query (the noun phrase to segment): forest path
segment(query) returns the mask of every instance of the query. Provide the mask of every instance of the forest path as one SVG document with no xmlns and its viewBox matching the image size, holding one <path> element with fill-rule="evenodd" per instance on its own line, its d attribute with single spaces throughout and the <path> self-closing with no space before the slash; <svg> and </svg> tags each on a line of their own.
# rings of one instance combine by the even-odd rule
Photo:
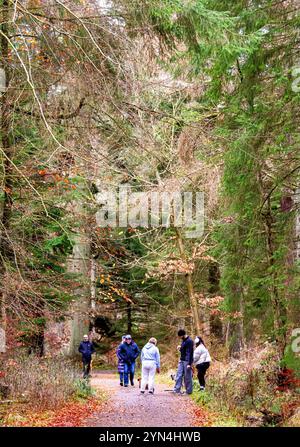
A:
<svg viewBox="0 0 300 447">
<path fill-rule="evenodd" d="M 105 411 L 95 413 L 85 421 L 85 426 L 94 427 L 189 427 L 196 426 L 196 406 L 187 395 L 173 395 L 170 385 L 159 383 L 159 379 L 156 375 L 155 392 L 153 396 L 146 391 L 144 395 L 140 394 L 137 378 L 135 380 L 135 386 L 126 388 L 120 386 L 117 373 L 111 372 L 94 372 L 91 381 L 92 388 L 99 389 L 107 393 L 109 397 L 105 405 Z"/>
</svg>

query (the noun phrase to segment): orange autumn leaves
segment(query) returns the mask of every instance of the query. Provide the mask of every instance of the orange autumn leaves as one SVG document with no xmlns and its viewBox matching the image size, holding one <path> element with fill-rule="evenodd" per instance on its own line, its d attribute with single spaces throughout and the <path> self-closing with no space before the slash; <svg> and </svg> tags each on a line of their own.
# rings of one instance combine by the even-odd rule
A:
<svg viewBox="0 0 300 447">
<path fill-rule="evenodd" d="M 61 410 L 57 412 L 55 417 L 50 421 L 48 426 L 54 427 L 57 426 L 75 427 L 84 426 L 85 419 L 92 415 L 95 411 L 99 411 L 100 407 L 99 402 L 94 399 L 90 399 L 85 403 L 83 405 L 78 403 L 71 403 L 64 406 Z"/>
<path fill-rule="evenodd" d="M 132 304 L 132 301 L 129 296 L 125 289 L 117 287 L 114 285 L 110 284 L 111 280 L 111 276 L 102 274 L 100 276 L 99 282 L 101 285 L 105 285 L 107 288 L 107 290 L 102 290 L 101 289 L 100 294 L 104 295 L 113 301 L 115 301 L 115 295 L 123 299 L 127 302 L 131 302 Z"/>
<path fill-rule="evenodd" d="M 40 427 L 80 427 L 85 425 L 85 420 L 95 412 L 100 411 L 101 403 L 96 398 L 91 398 L 84 402 L 70 402 L 64 405 L 55 411 L 51 411 L 39 413 L 30 413 L 29 410 L 25 418 L 22 418 L 18 421 L 14 421 L 14 426 L 27 427 L 25 426 Z"/>
<path fill-rule="evenodd" d="M 74 190 L 76 189 L 76 185 L 75 185 L 66 177 L 64 177 L 59 174 L 54 172 L 55 173 L 50 172 L 45 169 L 39 169 L 38 172 L 39 176 L 42 177 L 44 182 L 47 183 L 56 183 L 65 188 Z"/>
<path fill-rule="evenodd" d="M 214 415 L 210 414 L 202 408 L 198 407 L 193 408 L 194 424 L 195 427 L 208 426 L 212 426 L 213 424 L 213 416 Z"/>
</svg>

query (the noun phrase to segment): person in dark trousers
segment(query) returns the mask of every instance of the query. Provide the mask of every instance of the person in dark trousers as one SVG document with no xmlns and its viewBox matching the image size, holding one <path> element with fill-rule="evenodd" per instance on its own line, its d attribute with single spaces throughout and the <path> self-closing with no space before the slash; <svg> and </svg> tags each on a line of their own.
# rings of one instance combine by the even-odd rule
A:
<svg viewBox="0 0 300 447">
<path fill-rule="evenodd" d="M 210 355 L 207 349 L 203 340 L 200 336 L 197 336 L 194 341 L 195 341 L 195 346 L 196 348 L 194 352 L 193 360 L 198 372 L 198 378 L 201 392 L 205 390 L 205 375 L 210 365 L 211 359 Z"/>
<path fill-rule="evenodd" d="M 120 345 L 119 353 L 119 357 L 123 360 L 124 364 L 124 387 L 128 387 L 129 381 L 130 376 L 130 382 L 133 387 L 134 385 L 135 362 L 140 353 L 140 350 L 137 345 L 132 339 L 131 335 L 125 335 L 125 343 Z"/>
<path fill-rule="evenodd" d="M 124 384 L 124 362 L 121 356 L 120 355 L 120 348 L 123 343 L 125 343 L 125 336 L 122 336 L 122 341 L 120 345 L 118 347 L 116 352 L 118 360 L 118 371 L 120 379 L 120 386 L 123 386 Z"/>
<path fill-rule="evenodd" d="M 83 377 L 84 379 L 89 378 L 90 374 L 92 355 L 95 351 L 92 341 L 91 343 L 89 340 L 88 334 L 83 336 L 83 341 L 81 342 L 79 347 L 78 350 L 82 355 L 83 371 Z"/>
<path fill-rule="evenodd" d="M 193 388 L 192 374 L 193 354 L 193 345 L 194 345 L 192 340 L 186 333 L 183 329 L 178 330 L 178 335 L 182 341 L 180 348 L 180 358 L 179 362 L 176 376 L 175 385 L 173 392 L 177 394 L 181 394 L 181 390 L 183 379 L 185 384 L 186 394 L 192 394 Z"/>
</svg>

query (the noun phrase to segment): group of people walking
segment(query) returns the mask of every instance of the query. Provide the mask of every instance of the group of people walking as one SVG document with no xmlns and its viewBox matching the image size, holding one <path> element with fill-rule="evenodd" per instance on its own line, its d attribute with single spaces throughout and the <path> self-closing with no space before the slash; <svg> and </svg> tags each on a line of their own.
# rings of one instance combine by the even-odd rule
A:
<svg viewBox="0 0 300 447">
<path fill-rule="evenodd" d="M 160 355 L 156 338 L 151 337 L 147 343 L 140 352 L 139 348 L 130 335 L 126 335 L 122 337 L 122 341 L 117 350 L 118 364 L 118 370 L 120 377 L 120 385 L 126 387 L 129 385 L 129 378 L 132 386 L 134 386 L 134 378 L 135 364 L 137 357 L 141 354 L 142 371 L 141 386 L 140 392 L 144 394 L 147 386 L 150 394 L 154 394 L 154 384 L 155 374 L 160 372 Z M 201 391 L 205 389 L 205 374 L 210 365 L 211 358 L 203 340 L 200 336 L 197 336 L 194 341 L 189 337 L 183 329 L 177 332 L 182 344 L 177 347 L 180 352 L 180 355 L 173 393 L 182 394 L 181 389 L 184 381 L 186 393 L 191 394 L 193 390 L 193 365 L 197 370 L 197 374 Z"/>
<path fill-rule="evenodd" d="M 151 337 L 148 343 L 143 348 L 141 353 L 137 345 L 129 334 L 122 337 L 122 341 L 117 350 L 118 364 L 118 370 L 120 377 L 120 386 L 128 387 L 129 382 L 128 377 L 129 376 L 131 385 L 134 386 L 134 382 L 135 362 L 140 353 L 141 355 L 142 370 L 141 389 L 141 393 L 144 393 L 147 385 L 148 387 L 149 393 L 154 394 L 154 383 L 155 373 L 160 371 L 160 354 L 157 346 L 157 340 L 153 337 Z"/>
<path fill-rule="evenodd" d="M 122 341 L 118 347 L 116 352 L 118 360 L 118 371 L 120 379 L 120 386 L 128 387 L 130 382 L 131 386 L 134 386 L 134 380 L 136 359 L 141 355 L 142 375 L 140 387 L 140 391 L 143 395 L 147 388 L 150 394 L 154 394 L 154 383 L 156 373 L 160 373 L 160 355 L 156 338 L 151 337 L 141 351 L 129 334 L 122 337 Z M 194 341 L 186 334 L 185 330 L 181 329 L 178 332 L 178 336 L 181 340 L 181 344 L 177 347 L 180 355 L 173 392 L 177 394 L 182 394 L 181 388 L 184 382 L 187 395 L 193 393 L 193 376 L 194 366 L 196 367 L 199 384 L 202 391 L 205 389 L 205 374 L 211 363 L 211 358 L 203 340 L 200 336 L 195 337 Z M 83 369 L 83 377 L 88 378 L 90 374 L 92 355 L 95 350 L 92 342 L 90 342 L 88 336 L 84 335 L 83 340 L 80 344 L 79 351 L 82 355 Z"/>
</svg>

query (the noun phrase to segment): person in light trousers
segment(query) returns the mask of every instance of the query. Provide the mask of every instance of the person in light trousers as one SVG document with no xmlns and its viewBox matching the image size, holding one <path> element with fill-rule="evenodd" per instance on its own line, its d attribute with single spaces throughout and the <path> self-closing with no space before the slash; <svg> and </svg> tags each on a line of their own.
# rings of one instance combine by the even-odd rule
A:
<svg viewBox="0 0 300 447">
<path fill-rule="evenodd" d="M 141 394 L 145 393 L 146 386 L 148 383 L 148 389 L 150 394 L 154 394 L 154 386 L 155 374 L 160 372 L 160 355 L 159 351 L 157 347 L 157 340 L 153 337 L 151 337 L 148 343 L 144 347 L 141 352 L 142 370 L 141 390 Z"/>
<path fill-rule="evenodd" d="M 194 344 L 191 338 L 186 334 L 185 330 L 181 329 L 178 332 L 178 337 L 180 337 L 182 341 L 180 348 L 179 346 L 180 354 L 180 358 L 177 371 L 173 393 L 178 394 L 182 394 L 181 389 L 183 380 L 185 385 L 187 395 L 188 394 L 192 394 L 193 390 L 192 368 L 193 360 L 193 354 Z"/>
</svg>

